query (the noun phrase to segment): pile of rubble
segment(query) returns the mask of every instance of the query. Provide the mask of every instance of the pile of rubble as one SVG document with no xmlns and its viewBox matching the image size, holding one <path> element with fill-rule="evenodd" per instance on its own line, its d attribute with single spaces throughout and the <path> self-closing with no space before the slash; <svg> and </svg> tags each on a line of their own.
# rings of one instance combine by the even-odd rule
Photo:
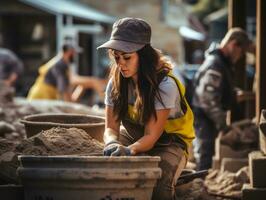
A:
<svg viewBox="0 0 266 200">
<path fill-rule="evenodd" d="M 177 199 L 184 200 L 225 200 L 230 199 L 241 200 L 242 196 L 242 189 L 244 185 L 250 182 L 249 175 L 249 171 L 247 166 L 240 169 L 240 170 L 235 173 L 227 171 L 215 170 L 210 170 L 208 175 L 203 179 L 199 178 L 195 179 L 191 182 L 181 185 L 176 188 Z"/>
<path fill-rule="evenodd" d="M 250 182 L 248 166 L 242 168 L 235 173 L 227 171 L 223 171 L 215 170 L 209 173 L 205 180 L 205 185 L 209 194 L 213 194 L 217 196 L 222 196 L 226 197 L 227 196 L 228 198 L 241 199 L 243 185 Z"/>
<path fill-rule="evenodd" d="M 264 108 L 261 113 L 259 128 L 260 136 L 260 149 L 249 154 L 249 158 L 250 178 L 250 184 L 245 184 L 243 188 L 242 195 L 243 193 L 243 200 L 254 200 L 252 199 L 261 200 L 265 200 L 266 194 L 266 180 L 265 182 L 266 176 L 265 170 L 266 168 L 266 111 Z"/>
<path fill-rule="evenodd" d="M 33 108 L 28 106 L 24 107 L 17 106 L 13 101 L 14 91 L 12 88 L 6 86 L 2 83 L 0 83 L 0 137 L 8 139 L 11 139 L 12 141 L 16 140 L 20 140 L 24 138 L 25 138 L 25 132 L 24 127 L 23 125 L 19 123 L 19 119 L 24 116 L 28 115 L 32 113 L 36 113 L 36 112 Z"/>
</svg>

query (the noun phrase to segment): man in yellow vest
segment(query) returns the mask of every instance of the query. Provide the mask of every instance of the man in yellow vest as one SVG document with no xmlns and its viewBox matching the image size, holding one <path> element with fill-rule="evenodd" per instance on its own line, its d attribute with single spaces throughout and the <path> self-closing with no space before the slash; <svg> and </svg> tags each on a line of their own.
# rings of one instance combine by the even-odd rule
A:
<svg viewBox="0 0 266 200">
<path fill-rule="evenodd" d="M 28 100 L 37 99 L 59 99 L 67 101 L 71 101 L 70 78 L 70 65 L 74 59 L 74 55 L 79 51 L 79 47 L 77 47 L 69 43 L 65 43 L 62 48 L 62 52 L 60 53 L 45 64 L 40 67 L 39 71 L 39 75 L 33 86 L 31 88 L 28 94 Z"/>
</svg>

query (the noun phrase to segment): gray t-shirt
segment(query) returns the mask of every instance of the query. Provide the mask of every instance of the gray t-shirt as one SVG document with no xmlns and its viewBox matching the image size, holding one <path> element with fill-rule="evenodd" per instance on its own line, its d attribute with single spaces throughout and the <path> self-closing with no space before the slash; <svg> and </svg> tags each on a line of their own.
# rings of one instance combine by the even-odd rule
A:
<svg viewBox="0 0 266 200">
<path fill-rule="evenodd" d="M 178 118 L 179 117 L 183 116 L 183 113 L 181 109 L 180 100 L 180 94 L 177 85 L 174 80 L 173 78 L 167 76 L 163 79 L 159 85 L 160 93 L 159 91 L 163 104 L 164 102 L 164 106 L 156 97 L 155 102 L 155 109 L 157 110 L 166 109 L 170 109 L 170 114 L 168 119 Z M 109 106 L 113 106 L 113 103 L 111 97 L 112 79 L 110 79 L 107 85 L 105 97 L 105 104 Z M 129 87 L 129 104 L 134 105 L 135 99 L 134 91 L 133 87 Z"/>
<path fill-rule="evenodd" d="M 49 69 L 45 77 L 45 82 L 57 88 L 59 92 L 63 93 L 64 92 L 66 91 L 69 85 L 69 79 L 67 74 L 68 70 L 68 66 L 64 61 L 63 59 L 60 59 Z"/>
<path fill-rule="evenodd" d="M 16 73 L 17 75 L 21 75 L 23 71 L 23 66 L 24 68 L 22 61 L 17 57 L 15 53 L 10 50 L 4 48 L 0 48 L 0 80 L 4 80 L 9 78 L 9 77 L 12 73 Z"/>
</svg>

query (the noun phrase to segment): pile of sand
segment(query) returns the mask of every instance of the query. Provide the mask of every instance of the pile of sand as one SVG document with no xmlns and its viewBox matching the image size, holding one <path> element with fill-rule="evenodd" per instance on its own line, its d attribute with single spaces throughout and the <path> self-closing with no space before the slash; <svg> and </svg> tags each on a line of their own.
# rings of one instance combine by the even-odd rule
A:
<svg viewBox="0 0 266 200">
<path fill-rule="evenodd" d="M 70 129 L 56 127 L 58 128 L 53 128 L 42 132 L 28 139 L 24 140 L 16 147 L 16 151 L 20 152 L 21 154 L 30 155 L 82 155 L 101 154 L 103 149 L 103 145 L 98 141 L 94 139 L 87 133 L 83 130 L 75 128 L 68 128 Z"/>
<path fill-rule="evenodd" d="M 18 159 L 18 155 L 39 155 L 43 156 L 66 155 L 81 155 L 85 156 L 98 155 L 102 155 L 103 148 L 103 144 L 98 141 L 94 139 L 87 133 L 83 130 L 75 128 L 71 128 L 67 129 L 58 127 L 43 131 L 36 135 L 28 139 L 24 139 L 21 143 L 17 144 L 5 139 L 0 139 L 0 150 L 1 154 L 0 159 L 0 183 L 17 183 L 18 179 L 16 174 L 16 170 L 19 165 Z"/>
</svg>

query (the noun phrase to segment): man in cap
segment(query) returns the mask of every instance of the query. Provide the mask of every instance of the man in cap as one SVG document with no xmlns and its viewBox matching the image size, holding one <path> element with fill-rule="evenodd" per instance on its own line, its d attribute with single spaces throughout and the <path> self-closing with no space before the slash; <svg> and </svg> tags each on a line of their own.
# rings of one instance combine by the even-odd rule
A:
<svg viewBox="0 0 266 200">
<path fill-rule="evenodd" d="M 203 62 L 195 76 L 193 103 L 195 119 L 196 139 L 194 143 L 195 156 L 198 170 L 201 170 L 210 168 L 212 164 L 212 157 L 214 154 L 214 149 L 215 139 L 217 136 L 219 131 L 223 130 L 226 126 L 226 112 L 231 109 L 236 96 L 234 91 L 233 74 L 233 66 L 245 53 L 250 43 L 247 35 L 245 31 L 239 28 L 232 28 L 227 33 L 221 42 L 220 47 L 211 50 L 207 50 L 205 62 Z"/>
</svg>

